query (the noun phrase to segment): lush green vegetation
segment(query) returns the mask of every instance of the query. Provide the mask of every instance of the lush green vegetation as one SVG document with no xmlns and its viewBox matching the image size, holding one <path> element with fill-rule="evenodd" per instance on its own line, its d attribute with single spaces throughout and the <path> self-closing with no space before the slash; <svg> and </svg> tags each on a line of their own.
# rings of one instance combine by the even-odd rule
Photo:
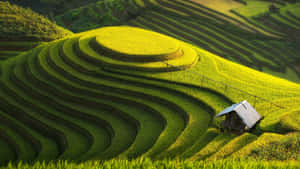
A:
<svg viewBox="0 0 300 169">
<path fill-rule="evenodd" d="M 4 59 L 0 63 L 0 147 L 6 147 L 0 150 L 0 164 L 6 164 L 10 161 L 15 161 L 5 167 L 16 168 L 55 168 L 118 167 L 147 168 L 156 167 L 175 168 L 206 168 L 294 168 L 299 165 L 300 156 L 299 117 L 300 85 L 296 83 L 260 72 L 249 67 L 294 80 L 299 81 L 299 19 L 297 11 L 299 4 L 279 0 L 275 2 L 278 12 L 270 11 L 271 2 L 256 0 L 223 1 L 171 0 L 139 0 L 89 1 L 80 3 L 75 0 L 69 1 L 72 5 L 64 7 L 65 1 L 36 0 L 40 3 L 49 5 L 49 10 L 55 6 L 63 5 L 51 17 L 67 28 L 78 31 L 93 29 L 89 31 L 74 34 L 56 25 L 41 15 L 5 2 L 0 2 L 2 21 L 9 24 L 0 28 L 11 33 L 3 33 L 4 41 L 0 41 L 0 56 Z M 232 104 L 243 100 L 249 101 L 264 118 L 251 132 L 240 135 L 224 132 L 220 128 L 220 123 L 224 118 L 214 119 L 215 114 Z M 119 26 L 94 29 L 106 25 L 117 25 L 124 24 L 144 28 L 148 30 L 126 26 Z M 220 6 L 214 6 L 220 1 Z M 81 4 L 79 8 L 74 6 Z"/>
<path fill-rule="evenodd" d="M 58 24 L 71 30 L 75 32 L 80 32 L 97 28 L 105 26 L 120 25 L 126 23 L 130 18 L 138 16 L 140 12 L 141 14 L 142 8 L 137 8 L 130 3 L 129 1 L 125 0 L 99 0 L 99 1 L 82 6 L 78 8 L 66 10 L 59 14 L 55 16 L 55 19 Z"/>
<path fill-rule="evenodd" d="M 51 19 L 55 15 L 59 14 L 71 9 L 78 8 L 87 4 L 97 2 L 97 0 L 88 0 L 84 1 L 76 0 L 35 0 L 26 1 L 14 0 L 8 0 L 10 1 L 9 2 L 16 4 L 21 6 L 28 7 L 33 10 L 43 14 L 51 17 Z M 5 0 L 3 1 L 9 1 Z"/>
<path fill-rule="evenodd" d="M 13 1 L 13 2 L 32 7 L 34 9 L 43 11 L 52 18 L 60 25 L 75 32 L 80 32 L 110 25 L 119 25 L 128 24 L 153 30 L 170 35 L 185 41 L 196 45 L 225 58 L 251 67 L 261 71 L 297 82 L 300 82 L 299 73 L 299 50 L 297 50 L 297 44 L 299 44 L 299 17 L 297 17 L 297 11 L 299 11 L 299 3 L 293 3 L 293 1 L 276 1 L 274 5 L 280 8 L 278 13 L 269 11 L 271 2 L 259 0 L 242 0 L 238 1 L 230 0 L 216 0 L 210 1 L 188 0 L 189 1 L 177 0 L 173 2 L 166 0 L 161 1 L 151 0 L 98 0 L 100 1 L 91 0 L 82 2 L 77 0 L 72 0 L 68 5 L 63 1 L 42 1 L 36 0 L 35 5 Z M 159 12 L 160 16 L 149 15 L 152 11 Z M 146 16 L 144 22 L 140 21 Z M 172 30 L 179 26 L 180 29 Z"/>
<path fill-rule="evenodd" d="M 154 168 L 177 169 L 185 168 L 192 169 L 196 168 L 207 169 L 233 169 L 231 168 L 240 169 L 248 168 L 255 169 L 267 168 L 270 169 L 299 169 L 299 162 L 295 162 L 293 161 L 286 163 L 274 161 L 241 161 L 229 160 L 207 161 L 197 161 L 193 162 L 189 161 L 173 160 L 152 161 L 149 159 L 141 158 L 143 159 L 129 160 L 125 160 L 115 159 L 108 161 L 90 161 L 78 164 L 73 162 L 63 161 L 54 161 L 49 163 L 41 162 L 37 162 L 33 164 L 20 163 L 18 164 L 11 164 L 4 168 L 9 169 L 50 169 L 54 168 L 61 169 L 86 168 L 97 168 L 101 169 L 114 168 L 122 169 L 137 168 L 142 168 L 147 169 Z"/>
<path fill-rule="evenodd" d="M 167 0 L 157 1 L 153 1 L 145 0 L 147 10 L 136 19 L 130 20 L 128 24 L 141 27 L 163 33 L 193 44 L 201 48 L 228 59 L 268 73 L 294 81 L 299 82 L 299 68 L 298 70 L 299 51 L 296 46 L 299 44 L 299 27 L 299 19 L 290 19 L 286 17 L 289 10 L 295 8 L 299 9 L 297 4 L 284 3 L 274 4 L 280 8 L 279 13 L 270 13 L 269 6 L 273 3 L 265 1 L 246 1 L 242 4 L 230 1 L 223 1 L 218 5 L 214 5 L 217 1 L 208 2 L 204 1 L 190 1 L 177 0 L 172 2 Z"/>
<path fill-rule="evenodd" d="M 47 161 L 54 159 L 79 160 L 120 158 L 149 157 L 153 159 L 172 158 L 180 157 L 195 160 L 219 157 L 233 157 L 249 145 L 257 137 L 250 134 L 238 137 L 234 134 L 220 132 L 210 127 L 218 127 L 219 122 L 212 119 L 215 114 L 236 101 L 247 99 L 252 103 L 256 102 L 256 107 L 265 117 L 258 129 L 257 133 L 268 131 L 268 128 L 281 123 L 280 114 L 276 115 L 277 119 L 270 124 L 269 119 L 275 118 L 265 107 L 270 103 L 258 98 L 250 100 L 252 96 L 239 93 L 229 86 L 225 88 L 210 80 L 226 81 L 236 88 L 243 88 L 252 94 L 274 101 L 288 99 L 289 103 L 281 102 L 290 109 L 278 109 L 282 113 L 297 108 L 298 102 L 291 102 L 291 97 L 298 98 L 300 85 L 267 75 L 221 58 L 204 50 L 177 40 L 154 33 L 150 36 L 153 41 L 157 40 L 154 35 L 164 37 L 168 40 L 174 40 L 189 58 L 193 56 L 186 51 L 184 45 L 192 51 L 198 54 L 199 60 L 190 69 L 168 72 L 175 69 L 171 63 L 179 58 L 168 58 L 159 64 L 165 64 L 165 68 L 156 70 L 143 67 L 137 71 L 138 62 L 134 62 L 126 60 L 118 60 L 113 57 L 114 48 L 109 52 L 101 46 L 101 42 L 93 41 L 98 35 L 104 38 L 108 44 L 110 36 L 100 34 L 107 30 L 122 29 L 140 31 L 137 35 L 149 31 L 128 27 L 109 27 L 81 33 L 48 43 L 42 44 L 34 49 L 2 62 L 2 70 L 0 94 L 1 101 L 0 121 L 4 122 L 3 129 L 9 129 L 8 137 L 10 141 L 5 144 L 10 144 L 12 154 L 11 158 L 28 161 L 34 159 Z M 296 158 L 298 150 L 292 151 L 288 159 L 276 158 L 272 160 L 292 160 Z M 135 40 L 134 36 L 120 36 L 120 42 Z M 140 65 L 153 64 L 160 61 L 149 60 Z M 133 51 L 126 47 L 126 43 L 124 52 Z M 137 47 L 141 43 L 131 44 Z M 258 153 L 260 158 L 265 153 Z M 8 162 L 4 157 L 1 162 Z M 279 151 L 290 151 L 284 148 Z M 267 141 L 266 147 L 272 143 Z M 118 43 L 112 38 L 112 43 Z M 143 56 L 148 53 L 138 53 Z M 264 140 L 264 136 L 257 139 Z M 29 144 L 31 151 L 27 151 Z M 238 69 L 239 73 L 233 73 Z M 164 47 L 164 44 L 158 46 Z M 12 126 L 8 124 L 17 124 Z"/>
<path fill-rule="evenodd" d="M 16 5 L 13 5 L 8 2 L 0 1 L 0 25 L 1 23 L 0 32 L 0 60 L 4 60 L 10 57 L 16 56 L 22 52 L 33 48 L 39 44 L 44 41 L 49 41 L 61 38 L 68 35 L 72 34 L 71 32 L 63 28 L 58 26 L 43 16 L 34 12 L 30 8 L 25 9 Z"/>
<path fill-rule="evenodd" d="M 258 138 L 258 139 L 242 148 L 237 152 L 233 154 L 233 158 L 245 158 L 261 160 L 294 160 L 298 161 L 300 160 L 299 151 L 300 140 L 299 133 L 293 133 L 285 135 L 276 134 L 272 133 L 265 133 Z"/>
<path fill-rule="evenodd" d="M 46 18 L 36 13 L 29 9 L 25 9 L 15 5 L 12 5 L 8 2 L 0 2 L 0 20 L 1 24 L 0 33 L 0 40 L 4 40 L 7 41 L 12 40 L 14 41 L 19 40 L 23 41 L 30 40 L 36 41 L 51 40 L 58 39 L 71 34 L 71 32 L 63 28 L 58 26 L 50 21 Z"/>
</svg>

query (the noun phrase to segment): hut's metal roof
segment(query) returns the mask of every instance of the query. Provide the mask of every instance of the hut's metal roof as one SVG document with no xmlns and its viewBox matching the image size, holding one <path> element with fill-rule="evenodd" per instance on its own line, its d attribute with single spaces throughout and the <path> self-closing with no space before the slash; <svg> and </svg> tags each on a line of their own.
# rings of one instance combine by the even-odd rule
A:
<svg viewBox="0 0 300 169">
<path fill-rule="evenodd" d="M 237 114 L 248 127 L 251 128 L 261 119 L 261 117 L 257 111 L 256 111 L 246 100 L 239 103 L 233 105 L 227 108 L 218 114 L 217 115 L 216 117 L 222 116 L 231 112 L 236 112 Z"/>
<path fill-rule="evenodd" d="M 228 107 L 218 114 L 216 117 L 222 116 L 235 110 L 235 108 L 241 103 L 238 103 L 234 104 L 232 106 Z"/>
</svg>

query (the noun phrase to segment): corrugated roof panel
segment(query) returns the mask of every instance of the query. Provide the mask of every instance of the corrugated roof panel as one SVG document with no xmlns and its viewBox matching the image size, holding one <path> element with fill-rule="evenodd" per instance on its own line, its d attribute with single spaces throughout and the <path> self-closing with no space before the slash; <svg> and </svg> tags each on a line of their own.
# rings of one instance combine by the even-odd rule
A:
<svg viewBox="0 0 300 169">
<path fill-rule="evenodd" d="M 257 111 L 245 100 L 245 101 L 235 104 L 227 108 L 221 112 L 215 117 L 218 117 L 224 115 L 230 112 L 235 111 L 245 124 L 246 125 L 250 128 L 252 128 L 261 118 L 261 117 Z"/>
<path fill-rule="evenodd" d="M 241 103 L 238 103 L 234 104 L 232 106 L 228 107 L 218 114 L 217 113 L 216 117 L 219 117 L 231 112 L 236 109 L 236 107 Z"/>
<path fill-rule="evenodd" d="M 258 113 L 247 101 L 244 101 L 240 104 L 244 106 L 240 106 L 240 110 L 236 111 L 237 113 L 241 118 L 246 125 L 250 128 L 252 128 L 257 122 L 258 121 L 262 118 L 261 117 Z"/>
</svg>

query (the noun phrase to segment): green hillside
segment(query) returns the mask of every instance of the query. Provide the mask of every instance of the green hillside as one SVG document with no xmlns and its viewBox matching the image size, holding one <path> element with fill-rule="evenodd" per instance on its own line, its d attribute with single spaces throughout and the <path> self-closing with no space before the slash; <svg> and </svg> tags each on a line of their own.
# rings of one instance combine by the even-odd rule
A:
<svg viewBox="0 0 300 169">
<path fill-rule="evenodd" d="M 0 2 L 0 20 L 2 26 L 0 30 L 1 31 L 0 36 L 1 40 L 14 40 L 14 41 L 18 40 L 23 41 L 27 40 L 38 41 L 46 40 L 47 41 L 61 38 L 67 35 L 71 35 L 71 32 L 60 27 L 56 25 L 43 16 L 36 13 L 29 9 L 25 9 L 15 5 L 12 5 L 8 2 Z"/>
<path fill-rule="evenodd" d="M 72 34 L 71 32 L 63 28 L 56 25 L 43 16 L 38 14 L 34 12 L 30 9 L 25 9 L 15 5 L 12 5 L 8 2 L 4 2 L 0 1 L 0 25 L 1 23 L 0 32 L 0 58 L 1 60 L 17 55 L 23 51 L 29 50 L 44 41 L 49 41 L 61 38 L 68 35 Z"/>
<path fill-rule="evenodd" d="M 104 26 L 119 25 L 126 23 L 130 19 L 135 17 L 141 14 L 144 9 L 135 6 L 134 3 L 129 0 L 84 0 L 86 1 L 77 0 L 26 0 L 22 1 L 18 0 L 9 0 L 10 2 L 24 7 L 28 7 L 35 11 L 44 15 L 56 21 L 58 25 L 62 26 L 74 32 L 80 32 L 97 28 Z"/>
<path fill-rule="evenodd" d="M 5 0 L 0 3 L 0 168 L 101 168 L 261 168 L 294 169 L 299 168 L 300 152 L 300 1 L 296 0 L 89 0 L 85 1 L 73 0 Z M 240 134 L 222 129 L 221 124 L 225 117 L 216 118 L 216 114 L 233 104 L 246 100 L 264 117 L 255 127 L 247 132 Z"/>
<path fill-rule="evenodd" d="M 207 51 L 170 37 L 142 29 L 122 26 L 124 27 L 108 27 L 72 35 L 65 38 L 40 45 L 34 49 L 2 62 L 0 93 L 0 115 L 1 145 L 8 147 L 0 151 L 1 162 L 12 160 L 76 160 L 147 157 L 154 159 L 172 158 L 176 157 L 193 160 L 213 158 L 221 156 L 234 157 L 236 153 L 248 154 L 253 149 L 260 145 L 258 141 L 263 140 L 268 133 L 284 138 L 294 147 L 298 145 L 298 134 L 286 134 L 288 127 L 290 132 L 298 132 L 299 120 L 291 120 L 285 113 L 290 112 L 289 116 L 298 114 L 300 95 L 300 85 L 286 80 L 277 78 L 229 61 Z M 214 119 L 215 114 L 231 104 L 246 99 L 265 117 L 254 131 L 257 135 L 243 136 L 217 131 L 219 121 Z M 296 150 L 292 152 L 290 156 L 282 157 L 277 160 L 300 160 Z M 249 156 L 254 159 L 264 159 L 264 152 L 257 152 L 260 156 Z M 270 141 L 265 143 L 271 147 L 274 142 Z M 285 144 L 284 140 L 277 145 Z"/>
<path fill-rule="evenodd" d="M 75 32 L 80 32 L 89 30 L 97 28 L 104 26 L 121 25 L 125 23 L 129 20 L 135 17 L 140 15 L 144 9 L 137 7 L 127 0 L 98 0 L 97 2 L 89 3 L 80 7 L 66 10 L 59 14 L 55 15 L 55 19 L 59 25 L 69 29 Z"/>
<path fill-rule="evenodd" d="M 299 3 L 292 3 L 281 1 L 276 1 L 275 5 L 280 9 L 275 13 L 269 12 L 269 7 L 272 3 L 267 1 L 253 0 L 239 2 L 231 0 L 226 1 L 220 0 L 205 1 L 189 0 L 174 0 L 176 1 L 164 0 L 159 1 L 153 0 L 136 0 L 135 3 L 137 7 L 145 9 L 144 13 L 128 22 L 129 25 L 136 26 L 152 30 L 166 34 L 195 45 L 227 59 L 273 75 L 291 80 L 296 82 L 300 82 L 299 65 L 299 36 L 300 38 L 299 18 L 295 17 L 295 11 L 299 11 Z"/>
<path fill-rule="evenodd" d="M 57 22 L 57 24 L 75 32 L 80 32 L 97 28 L 104 26 L 121 25 L 127 25 L 136 26 L 152 30 L 169 35 L 209 51 L 219 56 L 269 74 L 296 82 L 300 83 L 300 54 L 298 46 L 300 45 L 299 11 L 300 11 L 299 1 L 290 0 L 286 1 L 282 0 L 271 1 L 259 0 L 178 0 L 173 1 L 167 0 L 101 0 L 97 1 L 93 0 L 85 1 L 72 0 L 70 4 L 63 1 L 43 1 L 35 0 L 34 3 L 16 1 L 12 1 L 21 5 L 28 6 L 35 10 L 40 11 Z M 275 11 L 269 9 L 273 5 L 279 10 Z"/>
</svg>

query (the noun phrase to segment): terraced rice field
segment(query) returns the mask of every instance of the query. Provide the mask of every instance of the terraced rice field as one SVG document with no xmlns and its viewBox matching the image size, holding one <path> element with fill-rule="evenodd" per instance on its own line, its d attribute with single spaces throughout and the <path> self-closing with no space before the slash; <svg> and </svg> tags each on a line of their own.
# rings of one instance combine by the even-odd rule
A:
<svg viewBox="0 0 300 169">
<path fill-rule="evenodd" d="M 1 92 L 1 121 L 4 129 L 9 128 L 11 140 L 16 141 L 12 146 L 12 142 L 2 142 L 10 145 L 15 159 L 27 160 L 74 159 L 106 159 L 114 157 L 135 157 L 139 156 L 160 157 L 174 156 L 181 153 L 201 136 L 212 122 L 213 109 L 202 100 L 194 97 L 183 91 L 188 88 L 182 85 L 180 91 L 165 86 L 168 84 L 160 82 L 154 85 L 138 78 L 128 79 L 124 76 L 117 74 L 113 75 L 101 70 L 100 62 L 109 67 L 110 63 L 104 64 L 105 56 L 99 54 L 89 56 L 87 52 L 97 53 L 93 48 L 91 43 L 84 42 L 85 36 L 92 35 L 90 41 L 96 36 L 95 31 L 39 46 L 35 49 L 8 60 L 3 65 Z M 220 97 L 217 93 L 199 88 L 199 92 L 208 97 Z M 231 101 L 222 97 L 223 105 L 229 105 Z M 174 40 L 176 49 L 180 41 Z M 165 66 L 164 71 L 169 71 Z"/>
<path fill-rule="evenodd" d="M 278 13 L 269 13 L 269 7 L 272 2 L 260 1 L 244 1 L 244 4 L 234 1 L 224 1 L 219 5 L 211 5 L 219 1 L 215 0 L 210 2 L 202 1 L 201 2 L 189 0 L 179 0 L 171 1 L 167 0 L 157 1 L 144 0 L 145 8 L 150 7 L 142 15 L 128 22 L 129 25 L 136 26 L 160 32 L 192 44 L 209 51 L 217 55 L 235 62 L 240 63 L 249 67 L 294 81 L 300 82 L 299 71 L 297 68 L 297 60 L 299 60 L 299 51 L 297 47 L 297 37 L 299 37 L 299 18 L 292 17 L 290 10 L 293 11 L 298 8 L 298 3 L 294 4 L 281 1 L 275 4 L 281 9 Z M 136 6 L 141 7 L 138 2 Z M 233 9 L 228 9 L 228 5 Z M 151 7 L 156 5 L 156 8 Z M 281 51 L 287 51 L 286 53 Z"/>
<path fill-rule="evenodd" d="M 29 9 L 25 9 L 19 6 L 13 5 L 8 2 L 1 1 L 0 4 L 0 57 L 0 61 L 4 60 L 8 58 L 16 56 L 24 51 L 31 49 L 45 41 L 49 41 L 60 38 L 69 35 L 73 33 L 63 28 L 56 25 L 46 18 L 36 13 Z"/>
<path fill-rule="evenodd" d="M 29 41 L 37 41 L 41 40 L 48 41 L 61 38 L 68 35 L 72 34 L 71 32 L 63 28 L 58 26 L 45 17 L 39 14 L 34 12 L 30 8 L 25 9 L 16 5 L 10 4 L 10 2 L 6 1 L 5 2 L 1 1 L 0 4 L 0 21 L 1 25 L 0 30 L 0 40 Z"/>
<path fill-rule="evenodd" d="M 271 4 L 270 2 L 256 1 L 245 1 L 246 5 L 245 7 L 234 9 L 232 11 L 234 14 L 242 18 L 243 18 L 249 22 L 256 25 L 269 32 L 273 32 L 275 34 L 285 36 L 289 36 L 292 38 L 298 38 L 294 36 L 299 34 L 299 21 L 297 20 L 292 19 L 286 15 L 289 8 L 294 8 L 298 5 L 296 4 L 290 4 L 283 2 L 278 2 L 273 5 L 276 5 L 279 9 L 280 7 L 280 11 L 276 13 L 273 13 L 269 11 L 269 7 Z M 258 8 L 260 10 L 251 10 L 254 8 Z"/>
<path fill-rule="evenodd" d="M 18 55 L 25 51 L 29 50 L 37 46 L 43 42 L 32 42 L 26 41 L 22 42 L 10 41 L 1 41 L 0 39 L 0 60 L 4 60 Z"/>
<path fill-rule="evenodd" d="M 232 82 L 232 85 L 240 87 L 247 82 L 248 89 L 258 95 L 263 94 L 271 100 L 298 98 L 300 85 L 291 82 L 273 77 L 222 59 L 215 55 L 179 40 L 157 33 L 133 27 L 107 27 L 77 34 L 63 39 L 40 45 L 34 49 L 2 62 L 0 93 L 0 132 L 0 145 L 6 148 L 1 150 L 1 163 L 10 160 L 51 160 L 55 159 L 80 160 L 122 158 L 149 157 L 153 159 L 172 158 L 178 157 L 196 160 L 222 155 L 228 156 L 237 152 L 252 141 L 247 140 L 248 136 L 237 137 L 233 134 L 221 133 L 216 129 L 217 125 L 214 115 L 234 102 L 246 98 L 241 95 L 237 95 L 229 89 L 225 91 L 200 79 L 191 72 L 204 74 L 208 77 Z M 121 37 L 119 30 L 127 31 L 131 35 L 138 35 L 145 34 L 147 38 L 141 40 L 141 36 L 123 37 L 118 42 L 114 37 Z M 271 118 L 264 109 L 269 102 L 257 100 L 258 109 L 264 114 L 266 119 Z M 229 76 L 234 69 L 238 69 L 244 78 Z M 252 82 L 252 74 L 269 80 Z M 273 90 L 280 91 L 290 95 L 274 95 Z M 287 102 L 291 109 L 297 106 L 296 102 Z M 275 124 L 281 124 L 284 118 L 275 120 Z M 145 48 L 139 46 L 142 42 L 147 44 Z M 228 150 L 230 145 L 235 146 L 233 151 Z M 130 57 L 142 58 L 135 61 Z M 148 51 L 149 46 L 156 50 Z M 138 45 L 139 49 L 131 48 Z M 176 62 L 182 59 L 186 62 Z"/>
</svg>

